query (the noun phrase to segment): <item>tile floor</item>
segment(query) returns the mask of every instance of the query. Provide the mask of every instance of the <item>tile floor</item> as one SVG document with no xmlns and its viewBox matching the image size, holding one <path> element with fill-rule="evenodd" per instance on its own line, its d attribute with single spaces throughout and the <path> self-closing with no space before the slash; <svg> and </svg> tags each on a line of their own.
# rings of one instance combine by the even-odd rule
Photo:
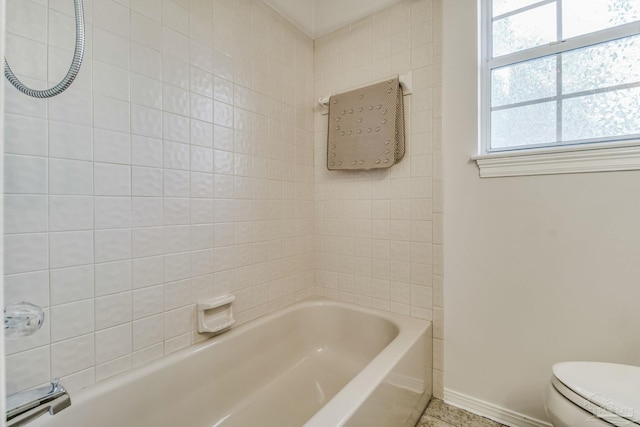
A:
<svg viewBox="0 0 640 427">
<path fill-rule="evenodd" d="M 415 427 L 505 427 L 504 425 L 449 405 L 438 399 L 432 399 L 421 418 Z"/>
</svg>

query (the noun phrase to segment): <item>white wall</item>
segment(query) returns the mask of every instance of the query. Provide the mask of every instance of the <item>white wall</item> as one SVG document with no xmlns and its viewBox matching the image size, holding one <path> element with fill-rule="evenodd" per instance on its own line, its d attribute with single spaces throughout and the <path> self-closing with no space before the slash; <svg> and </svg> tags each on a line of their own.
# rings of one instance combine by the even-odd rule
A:
<svg viewBox="0 0 640 427">
<path fill-rule="evenodd" d="M 445 391 L 455 391 L 544 421 L 543 393 L 553 363 L 565 360 L 597 360 L 640 365 L 640 342 L 638 338 L 640 287 L 640 172 L 625 172 L 480 179 L 476 165 L 468 159 L 477 151 L 477 77 L 476 0 L 445 0 L 444 4 L 443 135 L 445 158 L 445 323 L 447 331 L 445 345 Z"/>
<path fill-rule="evenodd" d="M 407 142 L 405 158 L 391 168 L 366 171 L 327 171 L 327 116 L 319 105 L 315 106 L 315 132 L 316 250 L 315 254 L 317 292 L 327 297 L 434 321 L 434 395 L 442 396 L 442 207 L 440 78 L 441 56 L 441 9 L 439 0 L 405 0 L 314 41 L 316 98 L 381 81 L 397 74 L 413 73 L 413 92 L 404 97 Z"/>
<path fill-rule="evenodd" d="M 0 153 L 4 152 L 4 86 L 0 84 Z M 5 368 L 4 329 L 0 333 L 0 377 L 6 378 Z M 4 200 L 3 195 L 0 195 L 0 248 L 4 248 Z M 4 307 L 4 295 L 3 291 L 4 287 L 4 257 L 0 257 L 0 307 Z M 0 381 L 0 414 L 5 414 L 5 400 L 6 386 L 5 381 Z M 4 34 L 5 30 L 5 0 L 0 0 L 0 34 Z M 4 187 L 4 174 L 3 157 L 0 161 L 0 184 Z M 0 58 L 4 58 L 5 49 L 4 36 L 0 40 Z M 5 417 L 0 417 L 0 427 L 5 425 Z M 3 253 L 3 249 L 0 249 L 0 253 Z"/>
<path fill-rule="evenodd" d="M 139 1 L 85 0 L 87 25 L 87 52 L 79 76 L 67 92 L 49 100 L 31 100 L 6 84 L 5 295 L 6 302 L 27 300 L 45 307 L 46 325 L 32 337 L 7 343 L 7 389 L 11 393 L 62 377 L 69 389 L 80 388 L 170 353 L 205 338 L 195 333 L 195 301 L 233 291 L 239 324 L 310 294 L 313 289 L 312 251 L 313 233 L 313 41 L 259 0 L 210 1 L 190 0 Z M 70 63 L 74 40 L 73 1 L 45 3 L 29 0 L 8 1 L 7 56 L 14 70 L 30 84 L 40 87 L 59 81 Z"/>
</svg>

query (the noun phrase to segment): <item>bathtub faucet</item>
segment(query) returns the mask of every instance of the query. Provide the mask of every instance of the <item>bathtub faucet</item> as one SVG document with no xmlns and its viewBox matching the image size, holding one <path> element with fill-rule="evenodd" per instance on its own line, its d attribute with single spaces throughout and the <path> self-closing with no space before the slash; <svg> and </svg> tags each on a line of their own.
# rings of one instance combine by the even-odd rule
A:
<svg viewBox="0 0 640 427">
<path fill-rule="evenodd" d="M 71 405 L 71 400 L 69 395 L 58 379 L 54 379 L 48 386 L 44 386 L 36 389 L 16 393 L 7 397 L 7 411 L 6 415 L 7 427 L 14 427 L 21 426 L 48 412 L 53 415 L 63 410 Z"/>
</svg>

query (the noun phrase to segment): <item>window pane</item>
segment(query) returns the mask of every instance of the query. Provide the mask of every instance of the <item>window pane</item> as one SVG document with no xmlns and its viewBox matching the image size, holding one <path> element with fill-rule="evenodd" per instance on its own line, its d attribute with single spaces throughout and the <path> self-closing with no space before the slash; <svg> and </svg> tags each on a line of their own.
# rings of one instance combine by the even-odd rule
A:
<svg viewBox="0 0 640 427">
<path fill-rule="evenodd" d="M 555 56 L 551 56 L 503 67 L 492 71 L 492 91 L 491 98 L 493 107 L 551 97 L 556 95 L 556 61 Z"/>
<path fill-rule="evenodd" d="M 491 115 L 491 149 L 501 149 L 513 147 L 551 143 L 556 140 L 556 101 L 494 111 Z"/>
<path fill-rule="evenodd" d="M 556 9 L 555 2 L 529 10 L 525 12 L 514 15 L 494 21 L 493 26 L 493 57 L 515 52 L 556 41 Z"/>
<path fill-rule="evenodd" d="M 495 17 L 521 8 L 535 3 L 540 0 L 493 0 L 492 7 L 492 15 Z"/>
<path fill-rule="evenodd" d="M 619 85 L 640 82 L 640 36 L 633 36 L 572 51 L 562 54 L 563 86 L 563 92 L 566 94 L 609 87 Z"/>
<path fill-rule="evenodd" d="M 562 6 L 563 12 L 563 38 L 568 38 L 593 32 L 631 22 L 636 21 L 640 19 L 640 0 L 563 0 Z"/>
<path fill-rule="evenodd" d="M 640 91 L 640 87 L 632 88 L 567 99 L 563 101 L 563 141 L 609 137 L 619 137 L 640 134 Z"/>
</svg>

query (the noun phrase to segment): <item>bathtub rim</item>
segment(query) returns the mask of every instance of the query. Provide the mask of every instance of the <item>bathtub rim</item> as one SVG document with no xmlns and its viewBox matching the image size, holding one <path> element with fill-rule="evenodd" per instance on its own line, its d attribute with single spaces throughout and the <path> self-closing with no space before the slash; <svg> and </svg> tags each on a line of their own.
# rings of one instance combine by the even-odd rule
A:
<svg viewBox="0 0 640 427">
<path fill-rule="evenodd" d="M 71 393 L 72 404 L 79 405 L 124 386 L 139 379 L 165 369 L 188 358 L 192 355 L 218 346 L 236 336 L 293 312 L 307 308 L 323 306 L 338 307 L 382 318 L 392 323 L 398 330 L 397 335 L 359 372 L 317 412 L 303 425 L 307 427 L 343 426 L 410 349 L 430 327 L 431 322 L 401 315 L 319 297 L 310 297 L 232 328 L 228 331 L 182 349 L 141 366 L 129 370 Z"/>
</svg>

